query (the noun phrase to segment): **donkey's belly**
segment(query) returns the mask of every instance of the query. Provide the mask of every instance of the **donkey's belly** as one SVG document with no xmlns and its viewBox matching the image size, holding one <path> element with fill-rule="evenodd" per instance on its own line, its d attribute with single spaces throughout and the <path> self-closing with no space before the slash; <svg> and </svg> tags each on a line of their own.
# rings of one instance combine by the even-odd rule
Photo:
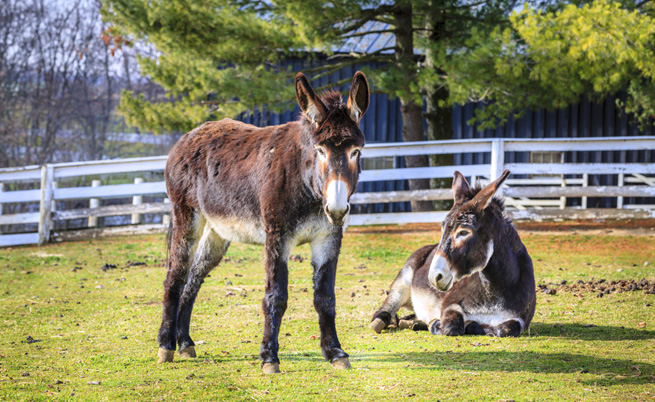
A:
<svg viewBox="0 0 655 402">
<path fill-rule="evenodd" d="M 485 324 L 493 326 L 496 326 L 504 322 L 511 320 L 517 320 L 523 329 L 524 324 L 523 320 L 515 313 L 502 309 L 501 307 L 495 308 L 493 306 L 483 309 L 471 311 L 465 311 L 465 321 L 474 321 L 480 324 Z"/>
<path fill-rule="evenodd" d="M 247 220 L 228 217 L 213 217 L 205 216 L 206 221 L 219 237 L 232 242 L 261 245 L 265 244 L 266 238 L 265 230 L 261 222 Z"/>
</svg>

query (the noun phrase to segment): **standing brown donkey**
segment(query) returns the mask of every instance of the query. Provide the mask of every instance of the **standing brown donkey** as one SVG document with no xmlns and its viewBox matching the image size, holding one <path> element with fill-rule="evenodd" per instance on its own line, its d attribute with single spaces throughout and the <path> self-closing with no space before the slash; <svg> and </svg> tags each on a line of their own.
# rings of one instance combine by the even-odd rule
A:
<svg viewBox="0 0 655 402">
<path fill-rule="evenodd" d="M 172 362 L 177 345 L 180 357 L 196 357 L 194 343 L 189 335 L 190 319 L 194 302 L 205 277 L 221 261 L 231 241 L 265 245 L 266 286 L 262 305 L 265 318 L 264 334 L 260 351 L 263 373 L 279 373 L 278 336 L 288 297 L 288 261 L 291 250 L 296 245 L 310 243 L 314 273 L 314 305 L 318 314 L 323 355 L 336 368 L 350 368 L 348 354 L 341 349 L 335 326 L 335 278 L 342 237 L 342 226 L 350 210 L 349 199 L 356 188 L 360 171 L 360 151 L 366 141 L 358 125 L 369 104 L 369 86 L 363 73 L 356 72 L 346 105 L 338 92 L 329 92 L 321 98 L 315 94 L 305 76 L 299 72 L 295 81 L 297 100 L 303 112 L 299 121 L 277 126 L 259 128 L 229 119 L 206 123 L 184 135 L 171 151 L 165 171 L 168 195 L 172 205 L 172 224 L 169 243 L 168 273 L 164 283 L 163 316 L 159 336 L 159 362 Z"/>
</svg>

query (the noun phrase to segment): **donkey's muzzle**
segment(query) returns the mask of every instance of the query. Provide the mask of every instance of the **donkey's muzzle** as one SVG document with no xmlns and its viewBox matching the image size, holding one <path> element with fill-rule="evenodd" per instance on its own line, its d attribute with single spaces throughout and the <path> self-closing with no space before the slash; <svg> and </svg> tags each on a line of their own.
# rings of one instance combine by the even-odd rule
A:
<svg viewBox="0 0 655 402">
<path fill-rule="evenodd" d="M 454 282 L 454 277 L 450 269 L 450 264 L 445 256 L 438 252 L 434 257 L 430 265 L 428 276 L 428 281 L 439 290 L 444 292 L 450 290 Z"/>
<path fill-rule="evenodd" d="M 350 210 L 350 205 L 347 203 L 345 209 L 340 209 L 336 211 L 331 210 L 328 205 L 325 206 L 324 211 L 330 223 L 334 226 L 341 226 L 345 223 L 345 218 Z"/>
<path fill-rule="evenodd" d="M 335 179 L 328 182 L 327 188 L 325 193 L 326 203 L 324 209 L 325 214 L 332 225 L 337 226 L 341 226 L 344 224 L 345 218 L 350 210 L 349 200 L 350 190 L 350 185 L 345 181 L 341 179 Z"/>
</svg>

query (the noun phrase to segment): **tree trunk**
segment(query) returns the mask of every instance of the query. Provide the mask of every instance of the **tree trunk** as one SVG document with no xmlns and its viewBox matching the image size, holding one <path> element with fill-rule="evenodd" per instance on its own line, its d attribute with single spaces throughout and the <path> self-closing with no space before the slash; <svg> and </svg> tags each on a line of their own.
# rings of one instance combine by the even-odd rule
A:
<svg viewBox="0 0 655 402">
<path fill-rule="evenodd" d="M 428 140 L 448 140 L 453 138 L 452 121 L 452 108 L 444 102 L 448 99 L 449 93 L 446 88 L 439 88 L 431 93 L 427 98 L 427 136 Z M 430 155 L 429 160 L 430 166 L 453 166 L 455 157 L 451 154 L 441 154 L 439 155 Z M 434 178 L 430 180 L 430 188 L 450 188 L 452 185 L 452 178 Z M 452 201 L 448 200 L 442 200 L 438 201 L 434 201 L 434 207 L 438 210 L 450 210 L 452 206 Z"/>
<path fill-rule="evenodd" d="M 426 115 L 427 123 L 427 140 L 448 140 L 453 138 L 452 121 L 452 107 L 448 104 L 449 92 L 445 86 L 438 86 L 434 88 L 427 88 L 427 111 Z M 446 10 L 441 1 L 435 1 L 430 4 L 429 10 L 426 14 L 426 27 L 430 33 L 428 38 L 433 44 L 447 40 L 448 33 L 446 29 Z M 442 154 L 440 155 L 430 155 L 429 160 L 430 166 L 453 166 L 455 157 L 451 154 Z M 437 58 L 432 47 L 427 47 L 426 52 L 426 67 L 438 70 L 440 76 L 445 74 L 435 62 Z M 439 188 L 448 188 L 452 186 L 452 178 L 435 178 L 430 180 L 430 187 L 434 189 Z M 436 210 L 449 210 L 452 206 L 452 200 L 433 201 Z"/>
<path fill-rule="evenodd" d="M 400 96 L 402 121 L 403 126 L 402 131 L 403 141 L 424 141 L 421 105 L 417 104 L 410 88 L 410 84 L 416 81 L 417 61 L 414 55 L 414 49 L 412 17 L 412 4 L 407 1 L 399 1 L 394 15 L 396 31 L 396 43 L 395 56 L 397 69 L 404 75 L 403 80 L 406 86 L 400 93 L 404 94 Z M 405 167 L 428 167 L 428 161 L 426 156 L 405 156 Z M 412 211 L 430 211 L 434 209 L 431 201 L 411 201 Z M 416 179 L 408 181 L 410 190 L 429 189 L 429 179 Z"/>
</svg>

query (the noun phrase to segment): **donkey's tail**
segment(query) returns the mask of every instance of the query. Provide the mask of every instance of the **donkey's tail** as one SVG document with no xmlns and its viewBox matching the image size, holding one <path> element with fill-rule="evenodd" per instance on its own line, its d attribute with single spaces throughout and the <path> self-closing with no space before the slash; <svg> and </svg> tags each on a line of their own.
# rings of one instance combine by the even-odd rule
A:
<svg viewBox="0 0 655 402">
<path fill-rule="evenodd" d="M 167 247 L 166 250 L 166 267 L 168 268 L 170 256 L 171 243 L 172 235 L 172 230 L 173 226 L 172 223 L 172 219 L 169 223 L 169 226 L 166 233 L 166 239 L 165 239 Z"/>
</svg>

